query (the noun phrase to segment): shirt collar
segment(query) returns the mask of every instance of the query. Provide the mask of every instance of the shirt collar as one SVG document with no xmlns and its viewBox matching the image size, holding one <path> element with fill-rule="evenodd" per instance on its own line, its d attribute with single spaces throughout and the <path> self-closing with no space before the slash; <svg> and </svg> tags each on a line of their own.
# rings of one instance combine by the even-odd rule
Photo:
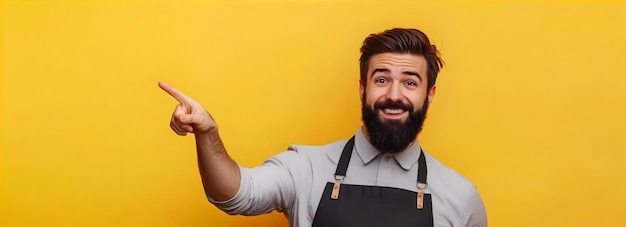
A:
<svg viewBox="0 0 626 227">
<path fill-rule="evenodd" d="M 369 163 L 375 158 L 382 153 L 376 148 L 366 139 L 363 131 L 363 127 L 360 127 L 357 131 L 355 135 L 355 146 L 356 152 L 366 166 Z M 419 143 L 416 138 L 414 143 L 401 152 L 395 153 L 393 155 L 396 160 L 399 164 L 404 170 L 409 170 L 417 161 L 419 157 L 420 152 L 420 148 Z"/>
</svg>

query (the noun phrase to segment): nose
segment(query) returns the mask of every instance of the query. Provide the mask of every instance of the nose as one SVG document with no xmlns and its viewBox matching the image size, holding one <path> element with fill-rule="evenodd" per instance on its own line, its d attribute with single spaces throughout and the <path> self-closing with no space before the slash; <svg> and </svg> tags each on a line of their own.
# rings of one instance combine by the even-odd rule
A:
<svg viewBox="0 0 626 227">
<path fill-rule="evenodd" d="M 392 83 L 391 86 L 388 87 L 387 94 L 387 98 L 391 101 L 401 101 L 402 99 L 402 94 L 401 90 L 402 88 L 400 84 L 396 82 L 397 83 Z"/>
</svg>

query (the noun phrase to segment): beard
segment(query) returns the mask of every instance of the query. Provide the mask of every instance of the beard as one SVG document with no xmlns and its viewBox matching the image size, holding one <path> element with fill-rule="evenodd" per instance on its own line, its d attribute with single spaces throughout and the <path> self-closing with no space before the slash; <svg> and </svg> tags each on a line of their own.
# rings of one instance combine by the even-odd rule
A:
<svg viewBox="0 0 626 227">
<path fill-rule="evenodd" d="M 426 117 L 426 113 L 428 108 L 428 102 L 426 97 L 421 109 L 414 111 L 413 105 L 404 103 L 401 101 L 392 101 L 388 100 L 376 102 L 373 108 L 366 105 L 365 97 L 362 97 L 362 119 L 369 135 L 371 144 L 375 147 L 382 153 L 397 153 L 402 151 L 408 147 L 417 137 L 422 128 L 423 123 Z M 408 112 L 409 116 L 406 120 L 398 119 L 381 119 L 379 112 L 387 108 L 400 109 Z"/>
</svg>

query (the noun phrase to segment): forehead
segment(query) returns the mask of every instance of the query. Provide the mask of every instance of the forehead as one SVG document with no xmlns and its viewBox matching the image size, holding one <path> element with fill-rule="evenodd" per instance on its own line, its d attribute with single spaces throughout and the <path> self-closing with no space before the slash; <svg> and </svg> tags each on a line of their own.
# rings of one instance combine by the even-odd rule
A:
<svg viewBox="0 0 626 227">
<path fill-rule="evenodd" d="M 427 69 L 427 64 L 425 59 L 422 55 L 418 55 L 406 53 L 380 53 L 372 56 L 369 63 L 368 71 L 371 76 L 373 69 L 380 68 L 396 68 L 400 70 L 410 70 L 415 71 L 421 75 L 425 76 Z"/>
</svg>

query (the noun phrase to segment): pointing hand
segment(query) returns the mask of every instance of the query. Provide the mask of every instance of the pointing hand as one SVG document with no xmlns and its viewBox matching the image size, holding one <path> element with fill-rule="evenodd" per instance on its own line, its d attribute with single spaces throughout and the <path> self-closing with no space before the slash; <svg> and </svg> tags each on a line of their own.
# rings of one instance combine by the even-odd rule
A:
<svg viewBox="0 0 626 227">
<path fill-rule="evenodd" d="M 159 82 L 158 86 L 163 90 L 176 99 L 179 103 L 176 107 L 172 115 L 170 126 L 176 134 L 183 136 L 190 132 L 195 134 L 199 134 L 217 131 L 217 127 L 216 123 L 208 112 L 197 102 L 176 89 L 163 82 Z"/>
</svg>

